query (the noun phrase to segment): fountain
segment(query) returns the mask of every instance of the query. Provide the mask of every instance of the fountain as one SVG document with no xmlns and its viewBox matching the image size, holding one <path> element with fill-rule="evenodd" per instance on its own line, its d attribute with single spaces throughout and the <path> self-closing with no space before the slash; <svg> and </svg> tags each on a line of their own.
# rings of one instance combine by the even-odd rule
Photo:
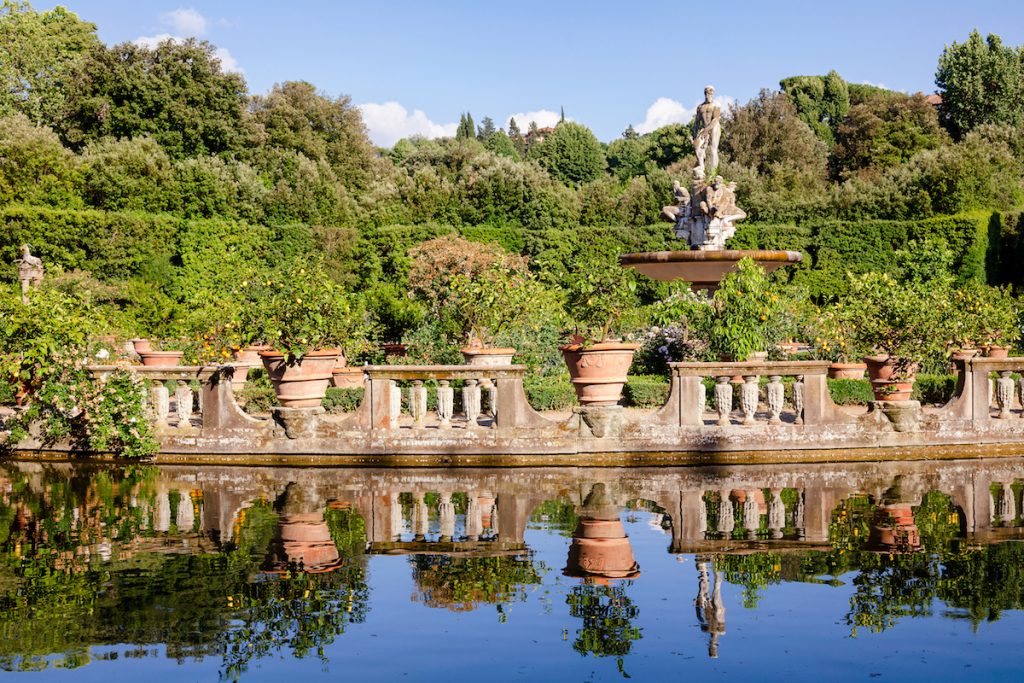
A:
<svg viewBox="0 0 1024 683">
<path fill-rule="evenodd" d="M 725 248 L 725 242 L 734 235 L 736 229 L 734 223 L 746 217 L 746 213 L 737 206 L 735 196 L 736 184 L 716 175 L 709 178 L 704 163 L 709 153 L 711 170 L 718 168 L 718 145 L 720 137 L 720 107 L 713 102 L 714 88 L 710 85 L 705 90 L 705 101 L 697 108 L 693 142 L 698 164 L 693 170 L 689 192 L 677 181 L 674 185 L 674 203 L 663 208 L 661 217 L 674 224 L 673 232 L 677 238 L 686 240 L 690 248 L 686 250 L 632 253 L 620 256 L 620 263 L 656 280 L 667 281 L 683 279 L 690 283 L 693 289 L 715 289 L 726 274 L 735 269 L 743 258 L 751 258 L 767 272 L 802 261 L 801 252 L 781 250 L 730 250 Z"/>
</svg>

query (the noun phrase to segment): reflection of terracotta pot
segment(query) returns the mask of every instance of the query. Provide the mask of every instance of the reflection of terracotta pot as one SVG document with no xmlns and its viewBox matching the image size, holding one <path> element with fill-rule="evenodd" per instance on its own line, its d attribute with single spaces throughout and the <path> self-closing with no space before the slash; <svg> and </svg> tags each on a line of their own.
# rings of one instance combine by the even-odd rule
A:
<svg viewBox="0 0 1024 683">
<path fill-rule="evenodd" d="M 601 519 L 581 518 L 574 532 L 564 572 L 567 576 L 583 577 L 632 578 L 639 575 L 639 568 L 633 555 L 629 539 L 626 535 L 621 521 L 617 519 Z"/>
<path fill-rule="evenodd" d="M 863 363 L 837 363 L 830 364 L 828 371 L 828 378 L 833 379 L 837 379 L 860 380 L 864 378 L 867 368 L 867 364 Z"/>
<path fill-rule="evenodd" d="M 326 393 L 339 352 L 338 349 L 309 351 L 298 361 L 290 364 L 285 362 L 284 354 L 272 351 L 261 352 L 260 356 L 266 369 L 280 404 L 284 407 L 294 408 L 315 407 L 320 405 Z"/>
<path fill-rule="evenodd" d="M 912 507 L 908 502 L 889 505 L 883 505 L 876 509 L 870 531 L 869 543 L 875 548 L 884 550 L 903 549 L 915 549 L 920 547 L 919 531 L 917 527 L 913 516 Z"/>
<path fill-rule="evenodd" d="M 992 358 L 1008 358 L 1009 356 L 1010 347 L 1006 346 L 989 345 L 985 347 L 985 356 Z"/>
<path fill-rule="evenodd" d="M 281 516 L 272 548 L 279 562 L 301 564 L 306 571 L 322 570 L 336 564 L 339 559 L 339 554 L 321 512 L 307 513 L 285 514 Z"/>
<path fill-rule="evenodd" d="M 149 367 L 174 367 L 179 365 L 184 353 L 183 351 L 146 351 L 142 352 L 138 352 L 143 365 Z"/>
<path fill-rule="evenodd" d="M 464 348 L 459 350 L 463 355 L 467 365 L 480 366 L 487 366 L 510 365 L 516 352 L 515 348 Z"/>
<path fill-rule="evenodd" d="M 135 352 L 139 354 L 146 352 L 152 351 L 151 341 L 147 339 L 138 338 L 130 340 L 133 345 Z"/>
<path fill-rule="evenodd" d="M 562 346 L 561 350 L 580 404 L 586 406 L 607 406 L 616 405 L 621 398 L 622 392 L 635 351 L 639 348 L 638 344 L 604 342 L 585 347 L 578 344 Z"/>
</svg>

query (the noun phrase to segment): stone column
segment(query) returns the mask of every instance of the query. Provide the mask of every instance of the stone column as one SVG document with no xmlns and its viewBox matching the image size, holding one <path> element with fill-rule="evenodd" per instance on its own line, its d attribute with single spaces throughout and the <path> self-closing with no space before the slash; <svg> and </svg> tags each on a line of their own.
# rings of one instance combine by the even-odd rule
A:
<svg viewBox="0 0 1024 683">
<path fill-rule="evenodd" d="M 180 532 L 191 531 L 194 525 L 195 518 L 194 507 L 190 492 L 186 490 L 179 490 L 180 497 L 176 517 L 176 524 Z"/>
<path fill-rule="evenodd" d="M 477 419 L 479 418 L 481 409 L 481 392 L 478 380 L 470 379 L 465 381 L 463 389 L 463 406 L 468 428 L 473 428 L 477 426 Z"/>
<path fill-rule="evenodd" d="M 158 426 L 166 426 L 169 412 L 169 392 L 166 386 L 161 382 L 157 382 L 150 390 L 150 400 L 153 407 L 156 422 Z"/>
<path fill-rule="evenodd" d="M 455 521 L 455 509 L 451 499 L 451 492 L 441 492 L 438 507 L 440 534 L 441 540 L 448 542 L 452 541 L 454 535 Z"/>
<path fill-rule="evenodd" d="M 804 376 L 798 374 L 792 388 L 792 397 L 795 414 L 795 424 L 800 425 L 804 424 Z"/>
<path fill-rule="evenodd" d="M 746 497 L 743 508 L 743 517 L 744 527 L 747 531 L 747 537 L 752 540 L 756 539 L 760 524 L 760 517 L 759 506 L 757 500 L 757 490 L 751 489 L 746 492 Z"/>
<path fill-rule="evenodd" d="M 429 525 L 428 510 L 424 500 L 424 494 L 421 492 L 413 493 L 414 499 L 413 532 L 417 541 L 424 541 L 428 532 Z"/>
<path fill-rule="evenodd" d="M 714 392 L 716 407 L 719 416 L 717 424 L 720 426 L 727 426 L 731 423 L 729 417 L 732 407 L 732 399 L 733 389 L 729 382 L 730 376 L 720 376 L 716 378 L 716 384 L 714 388 Z"/>
<path fill-rule="evenodd" d="M 425 417 L 427 409 L 427 391 L 422 380 L 414 380 L 412 385 L 409 389 L 409 399 L 410 413 L 413 419 L 415 427 L 423 427 Z"/>
<path fill-rule="evenodd" d="M 718 514 L 717 531 L 727 536 L 731 534 L 735 527 L 734 515 L 732 502 L 729 496 L 731 492 L 727 489 L 723 489 L 720 493 L 720 501 Z"/>
<path fill-rule="evenodd" d="M 449 428 L 451 425 L 451 419 L 453 414 L 454 400 L 454 390 L 452 389 L 448 380 L 440 380 L 437 392 L 437 412 L 439 419 L 441 428 Z"/>
<path fill-rule="evenodd" d="M 158 531 L 165 532 L 169 530 L 170 524 L 170 507 L 169 494 L 167 490 L 159 490 L 156 494 L 156 503 L 154 513 L 153 530 Z"/>
<path fill-rule="evenodd" d="M 1010 418 L 1014 395 L 1014 383 L 1011 377 L 1011 371 L 1000 371 L 998 380 L 996 380 L 996 399 L 999 410 L 997 417 L 1000 419 Z"/>
<path fill-rule="evenodd" d="M 759 401 L 759 376 L 753 375 L 744 376 L 744 382 L 741 386 L 741 406 L 744 416 L 743 423 L 749 425 L 755 423 L 755 416 Z"/>
<path fill-rule="evenodd" d="M 767 387 L 767 403 L 770 413 L 769 422 L 773 424 L 778 424 L 782 422 L 780 416 L 784 400 L 784 389 L 780 375 L 770 375 Z"/>
<path fill-rule="evenodd" d="M 193 392 L 190 386 L 186 383 L 180 383 L 175 392 L 176 406 L 178 421 L 177 426 L 180 428 L 190 427 L 193 408 Z"/>
<path fill-rule="evenodd" d="M 465 535 L 471 540 L 477 540 L 482 534 L 483 529 L 482 518 L 482 509 L 479 503 L 476 492 L 471 491 L 467 493 L 467 507 L 465 515 Z"/>
<path fill-rule="evenodd" d="M 390 379 L 389 407 L 388 411 L 389 419 L 389 429 L 396 429 L 401 413 L 402 403 L 401 392 L 396 381 Z"/>
<path fill-rule="evenodd" d="M 399 493 L 394 493 L 390 495 L 389 509 L 390 507 L 389 528 L 390 540 L 396 541 L 399 540 L 404 529 L 403 511 Z"/>
<path fill-rule="evenodd" d="M 783 528 L 785 525 L 785 509 L 783 501 L 781 499 L 781 489 L 771 489 L 771 497 L 768 506 L 768 525 L 771 539 L 779 539 L 783 537 Z"/>
</svg>

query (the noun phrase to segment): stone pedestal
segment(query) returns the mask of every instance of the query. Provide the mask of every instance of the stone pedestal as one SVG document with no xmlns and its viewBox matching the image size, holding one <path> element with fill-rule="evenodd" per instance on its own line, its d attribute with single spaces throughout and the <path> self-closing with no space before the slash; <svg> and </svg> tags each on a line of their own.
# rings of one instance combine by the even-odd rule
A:
<svg viewBox="0 0 1024 683">
<path fill-rule="evenodd" d="M 290 439 L 304 439 L 313 438 L 322 417 L 326 412 L 323 407 L 303 408 L 296 408 L 274 407 L 271 411 L 275 422 L 284 429 L 286 437 Z"/>
<path fill-rule="evenodd" d="M 869 406 L 869 412 L 880 411 L 892 425 L 894 430 L 898 432 L 914 432 L 919 430 L 922 414 L 920 401 L 870 401 Z"/>
<path fill-rule="evenodd" d="M 594 437 L 601 438 L 613 438 L 619 435 L 621 427 L 623 406 L 581 406 L 573 409 L 574 414 L 578 415 Z"/>
</svg>

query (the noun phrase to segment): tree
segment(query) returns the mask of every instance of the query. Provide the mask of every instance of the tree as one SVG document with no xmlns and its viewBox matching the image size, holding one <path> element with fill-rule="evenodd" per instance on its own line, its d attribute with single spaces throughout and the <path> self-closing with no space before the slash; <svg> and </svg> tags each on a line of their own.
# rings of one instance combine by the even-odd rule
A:
<svg viewBox="0 0 1024 683">
<path fill-rule="evenodd" d="M 678 161 L 688 154 L 694 153 L 690 125 L 678 123 L 664 126 L 642 137 L 647 142 L 647 156 L 659 167 L 664 168 Z"/>
<path fill-rule="evenodd" d="M 484 147 L 495 154 L 515 159 L 520 158 L 513 143 L 505 132 L 499 129 L 484 139 Z"/>
<path fill-rule="evenodd" d="M 496 130 L 493 119 L 488 116 L 483 119 L 482 124 L 478 127 L 477 134 L 477 139 L 485 143 L 491 136 L 495 134 Z"/>
<path fill-rule="evenodd" d="M 246 89 L 244 79 L 237 73 L 224 73 L 211 44 L 188 39 L 184 41 L 166 40 L 152 50 L 129 42 L 111 47 L 98 46 L 82 56 L 70 77 L 67 86 L 67 117 L 60 122 L 60 130 L 66 142 L 77 148 L 104 137 L 128 138 L 148 135 L 158 142 L 172 159 L 240 151 L 246 148 L 250 138 L 245 115 Z"/>
<path fill-rule="evenodd" d="M 168 154 L 151 138 L 141 138 L 117 140 L 108 138 L 88 145 L 83 152 L 82 157 L 85 174 L 85 196 L 90 205 L 103 209 L 116 211 L 124 210 L 158 212 L 167 210 L 172 207 L 175 195 L 172 170 Z"/>
<path fill-rule="evenodd" d="M 347 95 L 332 99 L 318 93 L 313 85 L 307 82 L 286 82 L 274 86 L 267 95 L 254 97 L 250 106 L 254 121 L 262 127 L 267 145 L 300 152 L 309 159 L 326 162 L 340 181 L 349 189 L 366 187 L 372 176 L 376 161 L 376 152 L 369 139 L 359 111 Z"/>
<path fill-rule="evenodd" d="M 612 141 L 608 146 L 607 155 L 609 170 L 619 178 L 625 180 L 631 177 L 643 174 L 649 157 L 650 144 L 649 140 L 636 136 L 632 137 L 625 137 Z"/>
<path fill-rule="evenodd" d="M 566 122 L 558 126 L 544 141 L 530 150 L 530 157 L 536 159 L 552 176 L 566 184 L 578 186 L 595 179 L 603 173 L 606 167 L 606 160 L 600 143 L 588 128 L 578 123 Z"/>
<path fill-rule="evenodd" d="M 459 125 L 456 132 L 456 140 L 462 140 L 472 139 L 476 138 L 476 128 L 472 118 L 471 114 L 467 112 L 461 115 Z"/>
<path fill-rule="evenodd" d="M 0 7 L 0 62 L 0 115 L 18 111 L 26 115 L 34 124 L 53 126 L 61 116 L 64 103 L 63 81 L 83 53 L 99 45 L 95 24 L 82 21 L 74 14 L 59 6 L 47 12 L 35 12 L 27 2 L 5 0 Z"/>
<path fill-rule="evenodd" d="M 936 148 L 948 141 L 948 137 L 940 124 L 935 108 L 920 94 L 909 96 L 894 94 L 890 96 L 876 97 L 851 107 L 844 122 L 839 125 L 836 134 L 836 143 L 832 153 L 833 166 L 838 177 L 847 178 L 859 173 L 869 172 L 896 166 L 907 161 L 922 150 Z"/>
<path fill-rule="evenodd" d="M 25 115 L 20 113 L 0 118 L 0 204 L 11 202 L 50 205 L 68 208 L 81 207 L 81 174 L 74 154 L 62 146 L 58 136 L 48 128 L 34 125 Z"/>
<path fill-rule="evenodd" d="M 957 140 L 977 126 L 986 123 L 1005 124 L 1018 127 L 1024 124 L 1024 48 L 1004 46 L 998 35 L 989 34 L 984 41 L 976 29 L 963 44 L 954 43 L 944 49 L 939 59 L 935 81 L 942 99 L 940 114 L 943 124 Z"/>
<path fill-rule="evenodd" d="M 807 124 L 821 140 L 830 145 L 833 143 L 835 129 L 844 118 L 850 106 L 850 94 L 846 83 L 834 69 L 825 76 L 799 76 L 783 79 L 780 83 L 781 90 L 788 95 L 796 108 L 799 118 Z"/>
<path fill-rule="evenodd" d="M 509 122 L 508 136 L 517 154 L 520 158 L 524 157 L 526 153 L 526 144 L 523 136 L 517 123 L 513 116 Z"/>
</svg>

